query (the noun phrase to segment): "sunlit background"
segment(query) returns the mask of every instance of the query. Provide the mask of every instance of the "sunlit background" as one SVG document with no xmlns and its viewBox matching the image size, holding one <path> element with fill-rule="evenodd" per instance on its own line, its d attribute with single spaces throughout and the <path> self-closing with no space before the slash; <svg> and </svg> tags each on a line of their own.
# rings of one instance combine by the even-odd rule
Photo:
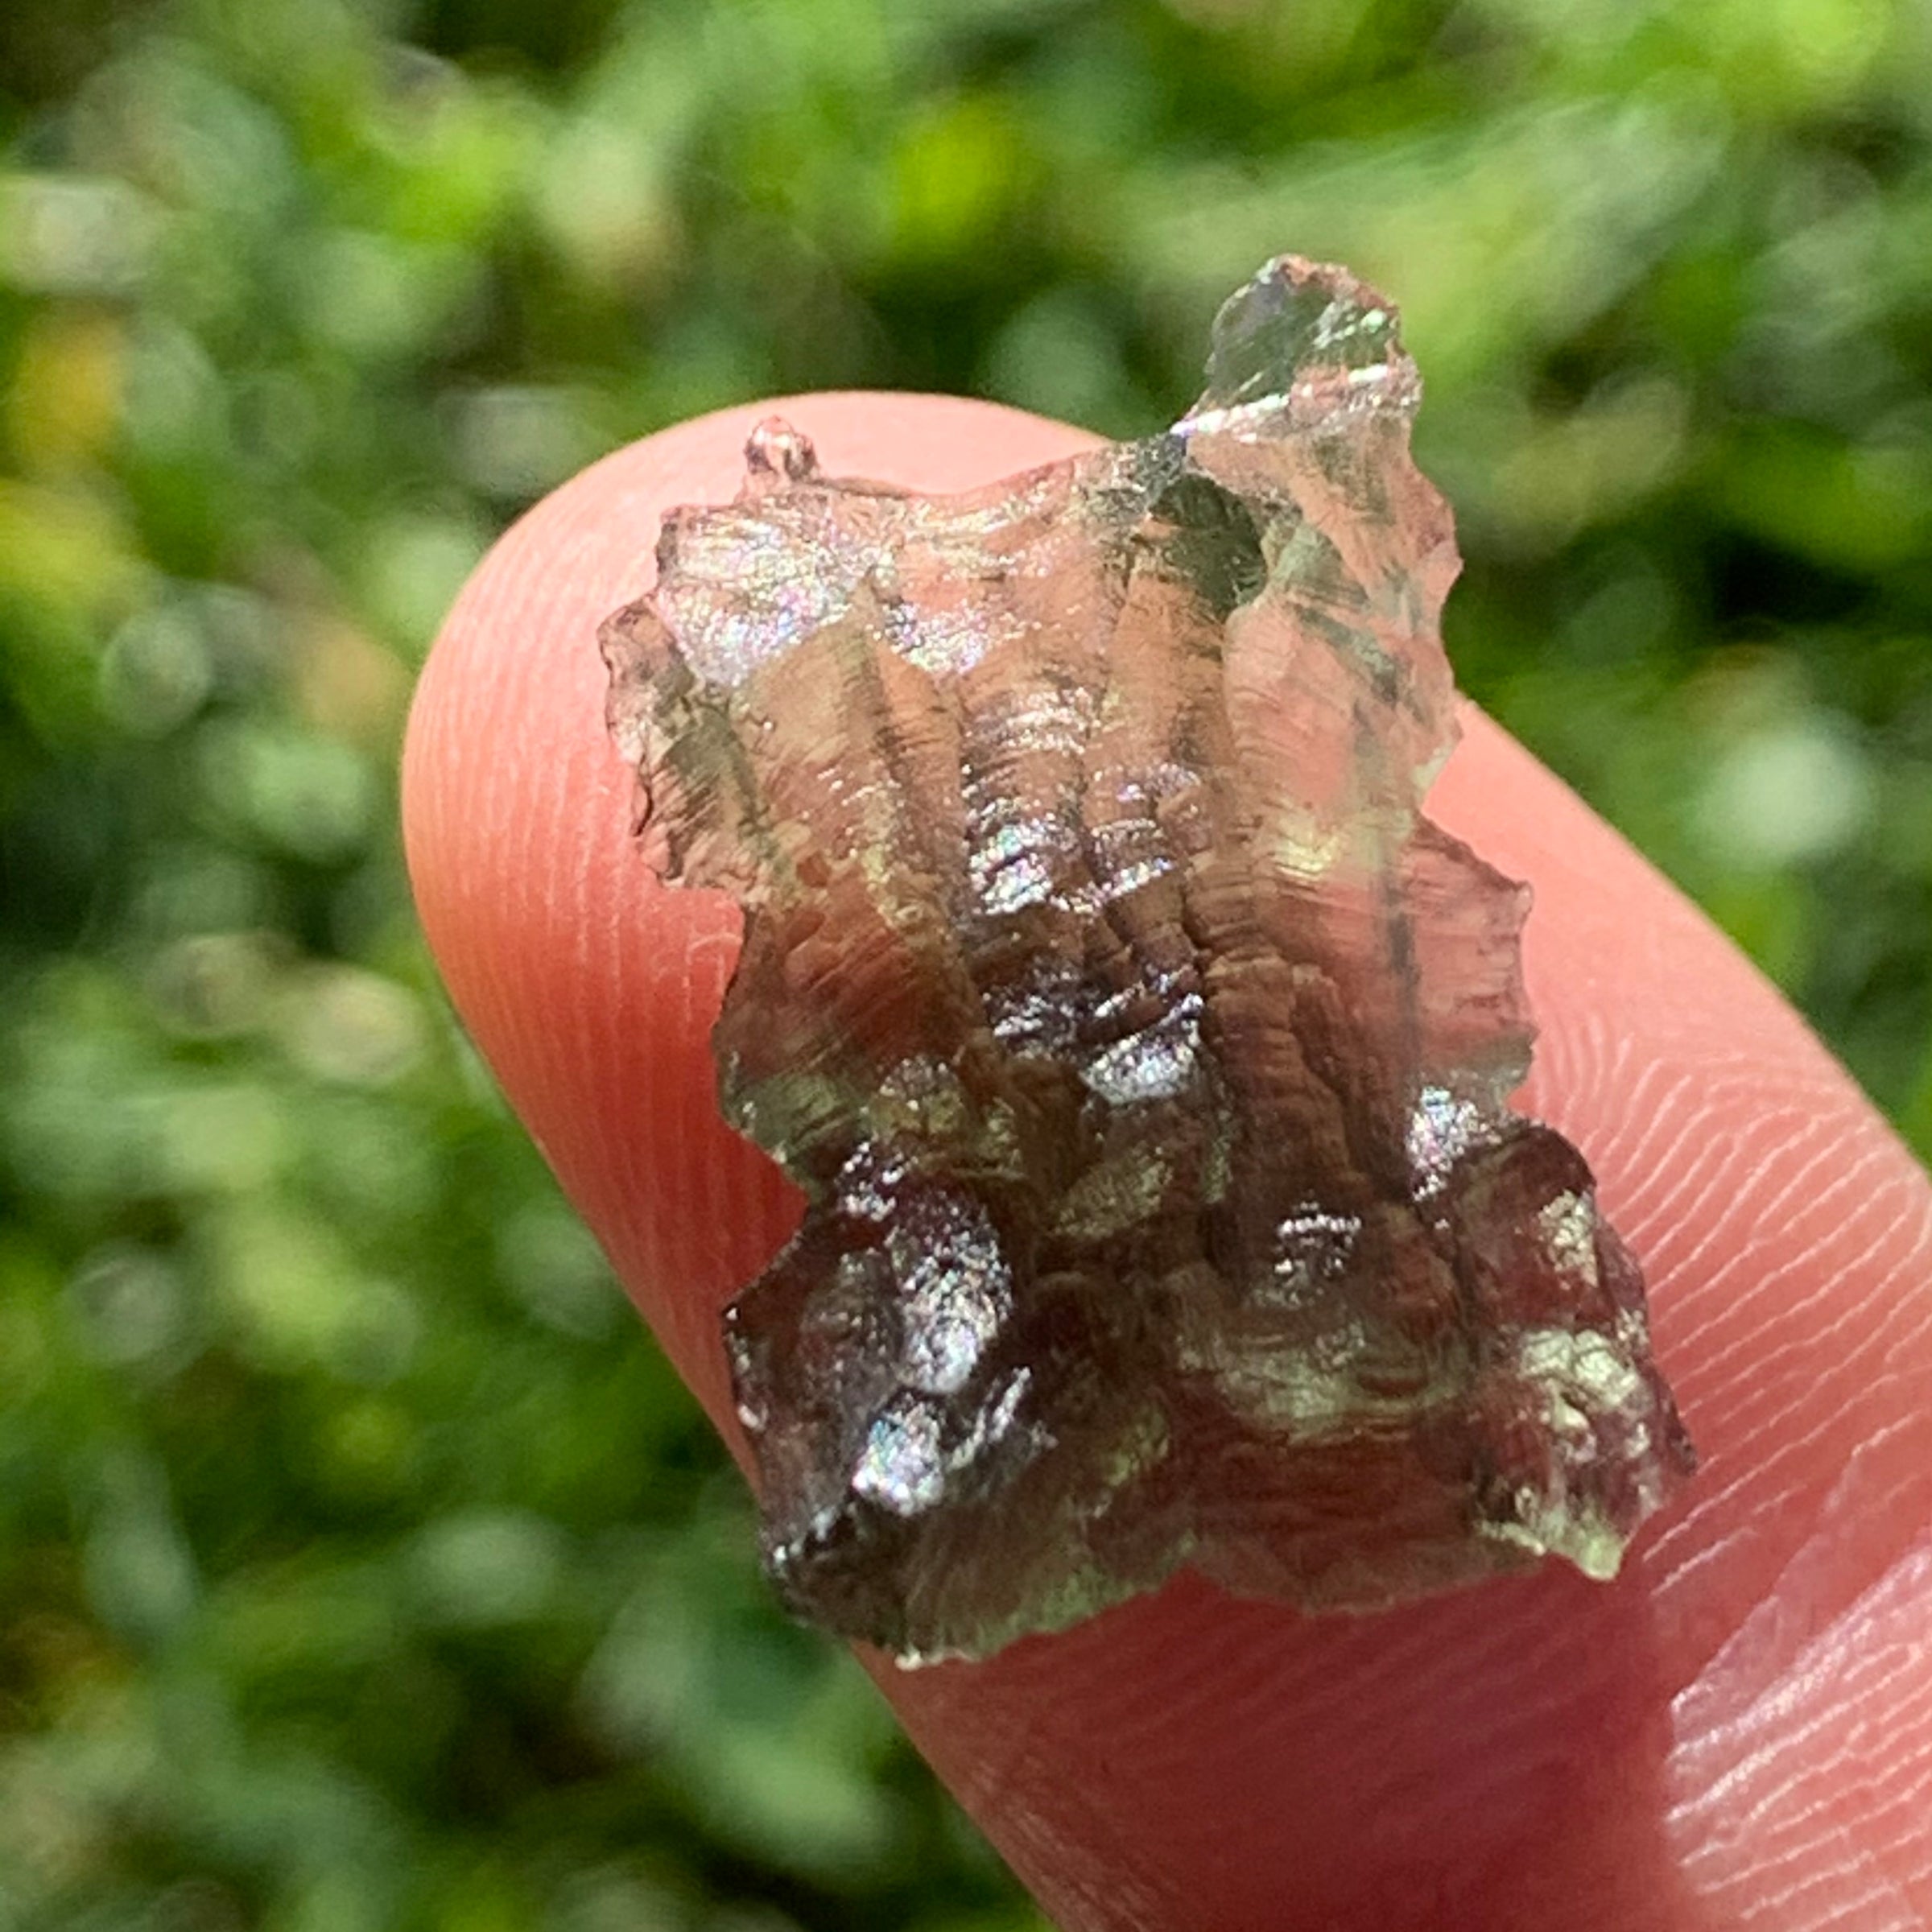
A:
<svg viewBox="0 0 1932 1932">
<path fill-rule="evenodd" d="M 411 675 L 455 587 L 510 516 L 596 454 L 693 412 L 776 390 L 865 384 L 970 391 L 1126 432 L 1161 425 L 1193 394 L 1203 325 L 1219 295 L 1281 248 L 1343 258 L 1399 296 L 1429 387 L 1420 452 L 1458 505 L 1470 567 L 1449 622 L 1464 682 L 1713 911 L 1787 989 L 1923 1152 L 1932 1122 L 1932 10 L 1873 0 L 768 0 L 4 1 L 0 6 L 0 1926 L 7 1931 L 1019 1932 L 1039 1922 L 909 1756 L 856 1670 L 774 1615 L 752 1570 L 744 1498 L 450 1021 L 411 919 L 396 846 L 392 772 Z"/>
</svg>

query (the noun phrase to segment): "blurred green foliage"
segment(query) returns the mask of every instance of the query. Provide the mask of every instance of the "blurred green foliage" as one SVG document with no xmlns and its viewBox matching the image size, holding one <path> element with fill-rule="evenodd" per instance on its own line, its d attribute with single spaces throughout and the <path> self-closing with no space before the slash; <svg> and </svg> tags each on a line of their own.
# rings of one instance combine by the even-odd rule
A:
<svg viewBox="0 0 1932 1932">
<path fill-rule="evenodd" d="M 1279 248 L 1343 258 L 1400 296 L 1430 388 L 1421 453 L 1458 504 L 1470 565 L 1450 620 L 1463 681 L 1709 906 L 1789 989 L 1923 1152 L 1932 1135 L 1932 12 L 1879 0 L 667 0 L 10 1 L 0 15 L 0 1928 L 601 1932 L 1012 1931 L 1038 1922 L 915 1766 L 857 1671 L 778 1620 L 753 1575 L 740 1492 L 449 1021 L 412 927 L 396 850 L 390 774 L 412 668 L 460 579 L 516 508 L 617 442 L 758 392 L 865 383 L 980 392 L 1119 431 L 1160 424 L 1192 393 L 1204 321 L 1220 293 Z"/>
</svg>

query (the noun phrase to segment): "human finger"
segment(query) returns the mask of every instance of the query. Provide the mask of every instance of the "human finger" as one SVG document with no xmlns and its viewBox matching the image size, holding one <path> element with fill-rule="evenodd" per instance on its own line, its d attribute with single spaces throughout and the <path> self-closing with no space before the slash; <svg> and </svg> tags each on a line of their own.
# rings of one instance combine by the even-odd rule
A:
<svg viewBox="0 0 1932 1932">
<path fill-rule="evenodd" d="M 1687 1503 L 1643 1541 L 1615 1586 L 1593 1586 L 1557 1567 L 1368 1619 L 1311 1620 L 1187 1582 L 980 1666 L 877 1674 L 923 1749 L 1065 1926 L 1146 1930 L 1569 1923 L 1599 1928 L 1914 1923 L 1932 1898 L 1932 1658 L 1919 1635 L 1932 1604 L 1932 1195 L 1903 1150 L 1791 1010 L 1685 901 L 1521 749 L 1477 716 L 1430 800 L 1432 815 L 1538 893 L 1524 962 L 1542 1035 L 1527 1104 L 1578 1142 L 1597 1170 L 1604 1203 L 1650 1273 L 1657 1345 L 1705 1459 Z M 662 510 L 733 493 L 745 435 L 767 405 L 687 423 L 607 460 L 540 505 L 493 551 L 459 604 L 426 671 L 412 719 L 404 787 L 411 864 L 423 917 L 460 1012 L 675 1363 L 729 1431 L 717 1311 L 791 1231 L 798 1205 L 773 1166 L 717 1119 L 707 1034 L 736 951 L 737 918 L 720 901 L 659 886 L 630 838 L 631 778 L 605 739 L 597 622 L 647 586 Z M 1080 432 L 993 407 L 927 397 L 845 395 L 788 402 L 832 468 L 935 490 L 964 487 L 1078 448 Z"/>
</svg>

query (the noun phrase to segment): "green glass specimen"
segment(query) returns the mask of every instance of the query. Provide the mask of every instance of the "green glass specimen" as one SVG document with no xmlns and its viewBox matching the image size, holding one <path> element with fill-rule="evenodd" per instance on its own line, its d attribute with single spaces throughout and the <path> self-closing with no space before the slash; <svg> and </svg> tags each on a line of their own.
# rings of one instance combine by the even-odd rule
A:
<svg viewBox="0 0 1932 1932">
<path fill-rule="evenodd" d="M 943 499 L 821 475 L 807 438 L 774 420 L 753 435 L 740 499 L 666 518 L 656 590 L 605 626 L 613 730 L 639 771 L 652 846 L 668 880 L 730 892 L 745 910 L 744 949 L 714 1035 L 724 1109 L 805 1191 L 803 1225 L 725 1317 L 740 1414 L 757 1457 L 769 1571 L 798 1614 L 913 1660 L 984 1653 L 1154 1586 L 1179 1568 L 1315 1609 L 1368 1609 L 1557 1555 L 1601 1578 L 1692 1462 L 1688 1441 L 1650 1354 L 1641 1274 L 1598 1211 L 1583 1158 L 1558 1134 L 1509 1111 L 1531 1054 L 1518 945 L 1529 896 L 1420 812 L 1457 730 L 1438 615 L 1458 565 L 1448 509 L 1409 455 L 1418 383 L 1388 303 L 1346 272 L 1284 257 L 1232 296 L 1215 324 L 1206 394 L 1174 429 Z"/>
</svg>

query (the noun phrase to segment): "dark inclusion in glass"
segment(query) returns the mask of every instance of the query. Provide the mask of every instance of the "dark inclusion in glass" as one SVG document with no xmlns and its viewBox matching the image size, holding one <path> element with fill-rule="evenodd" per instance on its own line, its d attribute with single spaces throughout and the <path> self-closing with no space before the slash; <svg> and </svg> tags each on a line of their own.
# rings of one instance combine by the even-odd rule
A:
<svg viewBox="0 0 1932 1932">
<path fill-rule="evenodd" d="M 743 952 L 713 1037 L 725 1113 L 805 1191 L 802 1228 L 724 1318 L 741 1416 L 757 1457 L 769 1571 L 797 1613 L 912 1659 L 985 1653 L 1194 1569 L 1229 1587 L 1319 1608 L 1370 1608 L 1556 1555 L 1600 1578 L 1691 1463 L 1691 1450 L 1649 1352 L 1641 1274 L 1599 1212 L 1579 1152 L 1505 1106 L 1530 1061 L 1518 943 L 1529 894 L 1420 814 L 1457 731 L 1438 613 L 1458 565 L 1447 508 L 1409 454 L 1418 383 L 1387 302 L 1344 271 L 1284 258 L 1235 294 L 1215 324 L 1206 394 L 1173 429 L 947 498 L 822 476 L 806 437 L 774 420 L 753 435 L 740 499 L 665 519 L 657 591 L 606 625 L 613 729 L 642 773 L 646 822 L 667 879 L 731 892 L 745 913 Z"/>
</svg>

